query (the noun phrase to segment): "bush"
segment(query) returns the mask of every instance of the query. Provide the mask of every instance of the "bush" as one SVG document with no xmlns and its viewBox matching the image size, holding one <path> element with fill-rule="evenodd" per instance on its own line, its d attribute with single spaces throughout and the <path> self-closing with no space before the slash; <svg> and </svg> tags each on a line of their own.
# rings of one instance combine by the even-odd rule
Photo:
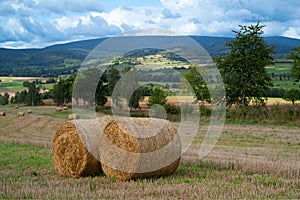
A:
<svg viewBox="0 0 300 200">
<path fill-rule="evenodd" d="M 204 106 L 200 106 L 200 116 L 210 116 L 212 111 L 211 109 Z"/>
<path fill-rule="evenodd" d="M 164 105 L 164 107 L 167 113 L 174 114 L 180 114 L 180 107 L 173 104 L 167 103 Z"/>
</svg>

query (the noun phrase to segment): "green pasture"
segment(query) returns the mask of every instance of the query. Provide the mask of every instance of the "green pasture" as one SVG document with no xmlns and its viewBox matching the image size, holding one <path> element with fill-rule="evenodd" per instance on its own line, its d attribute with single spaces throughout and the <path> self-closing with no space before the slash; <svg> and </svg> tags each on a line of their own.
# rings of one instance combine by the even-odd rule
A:
<svg viewBox="0 0 300 200">
<path fill-rule="evenodd" d="M 4 81 L 0 82 L 0 92 L 14 92 L 21 91 L 26 89 L 27 88 L 23 87 L 23 81 L 18 81 L 12 80 L 10 81 Z"/>
<path fill-rule="evenodd" d="M 290 89 L 294 88 L 295 89 L 299 89 L 300 87 L 300 83 L 295 83 L 294 81 L 290 80 L 273 80 L 273 85 L 276 87 L 281 87 L 285 89 Z"/>
</svg>

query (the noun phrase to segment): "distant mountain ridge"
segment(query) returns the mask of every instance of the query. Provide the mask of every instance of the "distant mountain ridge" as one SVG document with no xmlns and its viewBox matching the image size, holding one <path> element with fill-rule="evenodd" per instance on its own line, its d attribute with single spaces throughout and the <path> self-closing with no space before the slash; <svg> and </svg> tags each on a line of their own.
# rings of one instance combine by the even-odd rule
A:
<svg viewBox="0 0 300 200">
<path fill-rule="evenodd" d="M 64 44 L 58 44 L 38 49 L 39 48 L 31 49 L 10 49 L 0 48 L 0 76 L 6 76 L 10 75 L 17 76 L 56 76 L 60 74 L 67 74 L 76 71 L 80 66 L 80 64 L 89 53 L 93 49 L 99 44 L 107 38 L 98 38 L 100 39 L 95 39 L 72 42 Z M 229 49 L 224 45 L 233 39 L 228 37 L 193 36 L 190 37 L 198 42 L 211 56 L 224 55 Z M 291 51 L 293 47 L 300 46 L 300 39 L 289 38 L 280 36 L 275 36 L 271 37 L 265 37 L 265 41 L 269 44 L 274 44 L 275 46 L 276 57 L 283 57 Z"/>
</svg>

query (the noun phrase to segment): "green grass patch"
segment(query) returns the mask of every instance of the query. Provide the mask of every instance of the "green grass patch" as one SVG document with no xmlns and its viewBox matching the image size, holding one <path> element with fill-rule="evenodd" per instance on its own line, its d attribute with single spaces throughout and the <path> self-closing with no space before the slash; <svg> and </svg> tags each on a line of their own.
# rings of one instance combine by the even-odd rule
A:
<svg viewBox="0 0 300 200">
<path fill-rule="evenodd" d="M 0 170 L 5 170 L 9 169 L 12 170 L 21 171 L 21 172 L 31 168 L 48 168 L 52 167 L 51 152 L 51 151 L 52 150 L 39 147 L 32 146 L 21 144 L 0 143 Z M 32 172 L 35 173 L 37 172 Z"/>
<path fill-rule="evenodd" d="M 40 113 L 39 115 L 51 117 L 61 119 L 67 119 L 69 114 L 70 114 L 73 112 L 70 110 L 66 111 L 57 112 L 49 113 Z"/>
<path fill-rule="evenodd" d="M 273 85 L 276 87 L 281 87 L 285 89 L 290 89 L 295 88 L 293 89 L 298 89 L 300 88 L 300 84 L 298 83 L 296 83 L 292 80 L 273 80 Z"/>
</svg>

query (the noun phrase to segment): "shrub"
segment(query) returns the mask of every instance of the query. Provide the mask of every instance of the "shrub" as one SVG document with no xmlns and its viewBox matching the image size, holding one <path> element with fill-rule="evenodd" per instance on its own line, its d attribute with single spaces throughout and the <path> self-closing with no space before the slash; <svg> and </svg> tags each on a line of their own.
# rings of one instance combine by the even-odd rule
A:
<svg viewBox="0 0 300 200">
<path fill-rule="evenodd" d="M 167 103 L 164 105 L 164 107 L 167 113 L 174 114 L 180 114 L 180 107 L 173 104 Z"/>
</svg>

